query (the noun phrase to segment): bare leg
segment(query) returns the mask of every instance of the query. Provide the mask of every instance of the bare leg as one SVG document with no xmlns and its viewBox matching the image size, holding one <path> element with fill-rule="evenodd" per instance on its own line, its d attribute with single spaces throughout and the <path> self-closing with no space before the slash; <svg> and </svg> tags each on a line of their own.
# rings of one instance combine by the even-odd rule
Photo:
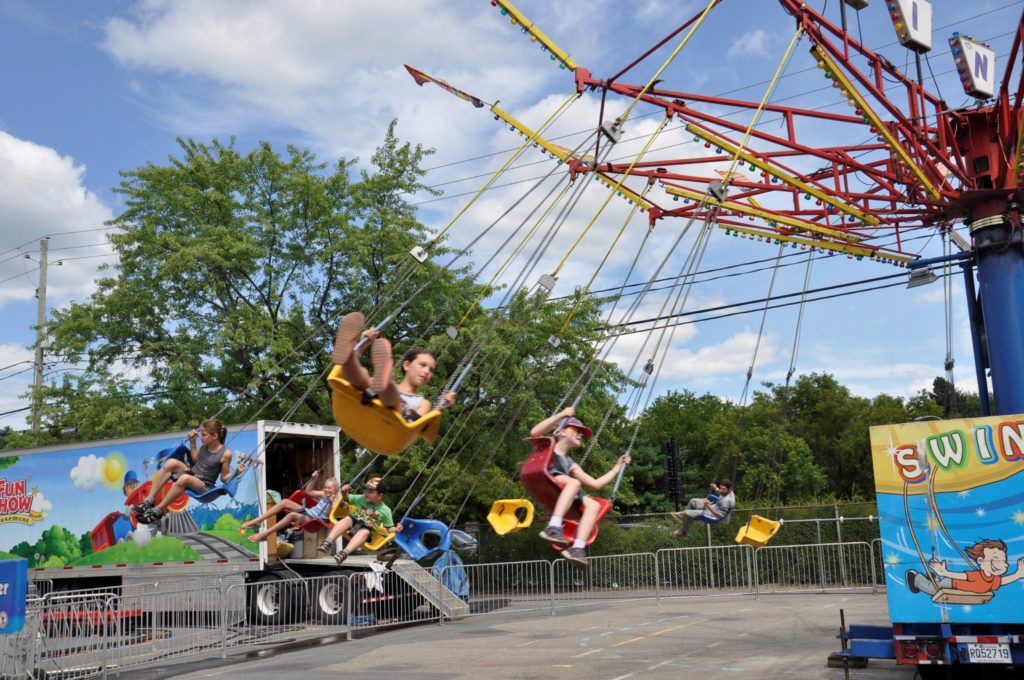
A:
<svg viewBox="0 0 1024 680">
<path fill-rule="evenodd" d="M 576 533 L 576 538 L 585 540 L 589 538 L 595 526 L 600 506 L 596 501 L 589 497 L 584 497 L 584 507 L 582 515 L 579 521 Z"/>
<path fill-rule="evenodd" d="M 376 392 L 382 403 L 390 408 L 399 409 L 401 402 L 399 392 L 393 380 L 393 351 L 390 343 L 387 339 L 379 338 L 373 343 L 371 358 L 374 369 L 374 373 L 372 381 L 372 389 Z"/>
<path fill-rule="evenodd" d="M 256 527 L 265 520 L 272 518 L 279 514 L 282 510 L 295 511 L 302 511 L 302 506 L 288 499 L 284 499 L 270 508 L 264 513 L 257 517 L 243 523 L 241 526 L 245 528 Z"/>
<path fill-rule="evenodd" d="M 162 514 L 171 503 L 184 493 L 188 488 L 198 492 L 202 492 L 207 490 L 206 484 L 201 480 L 190 474 L 182 474 L 174 483 L 154 510 L 158 514 Z"/>
<path fill-rule="evenodd" d="M 271 534 L 287 527 L 302 516 L 302 512 L 290 512 L 281 520 L 263 530 L 249 536 L 249 541 L 258 542 L 265 540 Z"/>
<path fill-rule="evenodd" d="M 338 521 L 331 529 L 328 534 L 327 540 L 334 542 L 346 531 L 352 526 L 352 520 L 351 516 L 346 516 Z"/>
<path fill-rule="evenodd" d="M 176 458 L 172 458 L 165 461 L 161 468 L 157 472 L 151 486 L 150 491 L 146 499 L 151 502 L 155 502 L 156 496 L 168 481 L 173 473 L 188 471 L 187 465 Z"/>
<path fill-rule="evenodd" d="M 568 512 L 576 498 L 581 488 L 581 484 L 579 480 L 562 474 L 553 476 L 554 480 L 562 489 L 552 512 L 553 515 L 564 516 Z"/>
<path fill-rule="evenodd" d="M 344 552 L 350 554 L 361 547 L 368 539 L 370 535 L 370 531 L 364 528 L 356 532 L 345 547 Z"/>
</svg>

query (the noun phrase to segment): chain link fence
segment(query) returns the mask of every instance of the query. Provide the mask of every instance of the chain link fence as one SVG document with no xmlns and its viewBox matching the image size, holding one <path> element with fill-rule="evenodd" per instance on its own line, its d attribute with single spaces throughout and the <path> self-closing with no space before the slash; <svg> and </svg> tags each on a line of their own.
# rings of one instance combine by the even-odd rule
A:
<svg viewBox="0 0 1024 680">
<path fill-rule="evenodd" d="M 685 547 L 708 547 L 720 545 L 734 545 L 736 533 L 746 524 L 752 514 L 781 521 L 781 529 L 771 540 L 773 545 L 790 545 L 859 542 L 870 542 L 880 537 L 876 506 L 874 502 L 824 505 L 792 506 L 758 509 L 752 513 L 750 509 L 736 509 L 729 523 L 722 525 L 695 524 L 687 539 L 677 539 L 670 534 L 680 526 L 680 522 L 669 513 L 618 516 L 604 521 L 599 528 L 599 536 L 591 548 L 591 554 L 596 556 L 638 553 Z M 459 552 L 466 562 L 491 563 L 504 561 L 513 562 L 552 558 L 552 550 L 546 543 L 536 540 L 537 534 L 544 526 L 546 518 L 538 518 L 530 528 L 504 536 L 495 535 L 486 524 L 468 524 L 464 529 L 478 539 L 476 550 Z"/>
</svg>

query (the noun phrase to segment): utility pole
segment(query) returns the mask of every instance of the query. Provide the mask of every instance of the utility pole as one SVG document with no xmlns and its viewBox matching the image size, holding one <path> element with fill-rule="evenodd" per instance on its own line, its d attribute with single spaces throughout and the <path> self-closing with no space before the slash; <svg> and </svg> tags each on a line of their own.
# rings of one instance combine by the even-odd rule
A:
<svg viewBox="0 0 1024 680">
<path fill-rule="evenodd" d="M 40 423 L 40 406 L 43 365 L 43 346 L 45 334 L 46 312 L 46 289 L 48 237 L 44 237 L 40 242 L 39 263 L 39 279 L 36 297 L 38 302 L 37 311 L 37 323 L 34 368 L 34 385 L 32 397 L 32 430 L 38 430 Z"/>
</svg>

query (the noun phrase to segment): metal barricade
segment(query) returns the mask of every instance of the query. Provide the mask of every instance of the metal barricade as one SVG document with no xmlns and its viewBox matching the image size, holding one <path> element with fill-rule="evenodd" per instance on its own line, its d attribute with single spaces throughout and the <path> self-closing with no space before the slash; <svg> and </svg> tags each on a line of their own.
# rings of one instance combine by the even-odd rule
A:
<svg viewBox="0 0 1024 680">
<path fill-rule="evenodd" d="M 105 677 L 111 661 L 111 653 L 114 642 L 120 635 L 118 596 L 110 592 L 94 592 L 83 594 L 73 593 L 51 593 L 41 600 L 37 611 L 38 622 L 32 655 L 34 676 L 58 676 L 63 679 L 73 680 L 98 676 Z"/>
<path fill-rule="evenodd" d="M 676 548 L 659 550 L 656 555 L 659 577 L 659 592 L 661 596 L 674 597 L 690 595 L 731 594 L 754 593 L 753 548 L 748 545 L 734 545 L 696 548 Z"/>
<path fill-rule="evenodd" d="M 553 606 L 552 573 L 552 563 L 546 560 L 515 562 L 457 565 L 446 567 L 442 570 L 439 580 L 443 583 L 450 581 L 452 576 L 460 569 L 468 582 L 469 588 L 468 615 L 474 615 L 542 610 L 551 610 Z M 453 599 L 460 599 L 445 588 L 444 601 L 449 605 Z"/>
<path fill-rule="evenodd" d="M 24 626 L 20 631 L 0 636 L 0 678 L 30 678 L 35 676 L 36 661 L 35 657 L 37 644 L 40 635 L 39 628 L 42 603 L 39 598 L 29 598 L 26 603 L 26 610 Z"/>
<path fill-rule="evenodd" d="M 822 591 L 857 588 L 874 588 L 874 569 L 871 546 L 864 542 L 785 546 L 766 546 L 757 549 L 754 553 L 756 593 L 802 590 L 818 590 Z"/>
<path fill-rule="evenodd" d="M 350 615 L 350 605 L 348 600 L 349 576 L 340 572 L 316 577 L 301 578 L 287 570 L 265 573 L 258 579 L 250 583 L 229 585 L 226 590 L 220 616 L 222 641 L 219 650 L 223 657 L 229 652 L 272 647 L 276 644 L 304 639 L 327 638 L 347 634 Z"/>
<path fill-rule="evenodd" d="M 885 572 L 885 562 L 883 552 L 883 543 L 881 538 L 876 538 L 871 541 L 872 561 L 875 577 L 872 591 L 874 595 L 881 591 L 886 591 L 887 587 Z"/>
<path fill-rule="evenodd" d="M 394 566 L 389 570 L 380 569 L 350 576 L 348 585 L 349 621 L 349 639 L 359 629 L 373 629 L 404 624 L 438 620 L 444 601 L 442 587 L 431 575 L 428 569 L 413 563 Z"/>
<path fill-rule="evenodd" d="M 563 558 L 557 559 L 552 563 L 553 607 L 578 606 L 598 601 L 658 598 L 658 567 L 655 555 L 646 552 L 634 554 L 589 557 L 586 570 L 582 570 Z"/>
</svg>

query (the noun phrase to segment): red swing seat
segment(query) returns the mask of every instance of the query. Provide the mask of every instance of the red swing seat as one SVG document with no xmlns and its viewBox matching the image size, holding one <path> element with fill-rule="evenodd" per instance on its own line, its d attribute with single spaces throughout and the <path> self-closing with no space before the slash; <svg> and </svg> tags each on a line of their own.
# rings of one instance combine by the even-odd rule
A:
<svg viewBox="0 0 1024 680">
<path fill-rule="evenodd" d="M 329 530 L 334 526 L 327 517 L 319 519 L 315 518 L 309 518 L 297 523 L 296 526 L 303 531 L 316 532 L 321 528 Z M 304 510 L 314 507 L 319 503 L 320 499 L 314 497 L 303 490 L 299 489 L 294 492 L 289 496 L 289 500 L 300 505 Z M 328 506 L 328 515 L 330 512 L 330 506 Z"/>
<path fill-rule="evenodd" d="M 531 497 L 550 513 L 554 508 L 562 489 L 547 470 L 554 452 L 555 437 L 544 436 L 528 438 L 532 448 L 522 467 L 520 475 L 522 484 Z M 582 503 L 577 499 L 570 507 L 564 518 L 563 531 L 570 544 L 574 540 L 582 509 Z M 612 502 L 605 498 L 590 496 L 590 498 L 599 504 L 598 514 L 592 531 L 586 542 L 588 546 L 592 544 L 598 535 L 598 525 L 613 506 Z M 561 550 L 564 546 L 552 544 L 556 550 Z"/>
</svg>

